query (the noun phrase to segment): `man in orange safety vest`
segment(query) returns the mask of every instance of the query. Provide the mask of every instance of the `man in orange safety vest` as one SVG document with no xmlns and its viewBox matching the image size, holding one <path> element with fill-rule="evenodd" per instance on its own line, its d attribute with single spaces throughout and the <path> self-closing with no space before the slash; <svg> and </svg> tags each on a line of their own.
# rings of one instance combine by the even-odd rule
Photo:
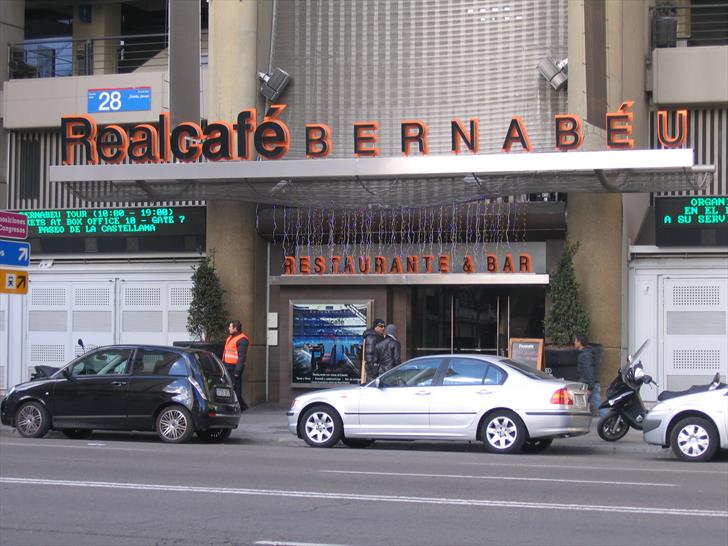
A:
<svg viewBox="0 0 728 546">
<path fill-rule="evenodd" d="M 234 381 L 234 388 L 239 400 L 241 408 L 244 412 L 248 407 L 243 398 L 242 379 L 242 375 L 245 368 L 249 339 L 246 334 L 242 332 L 242 327 L 240 321 L 236 320 L 232 320 L 228 322 L 227 328 L 229 335 L 226 340 L 224 348 L 223 359 L 227 370 Z"/>
</svg>

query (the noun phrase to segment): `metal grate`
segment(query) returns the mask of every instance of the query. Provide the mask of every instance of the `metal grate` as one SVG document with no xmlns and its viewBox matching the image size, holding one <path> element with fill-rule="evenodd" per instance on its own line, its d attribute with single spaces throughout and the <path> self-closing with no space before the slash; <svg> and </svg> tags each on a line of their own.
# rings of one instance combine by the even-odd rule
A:
<svg viewBox="0 0 728 546">
<path fill-rule="evenodd" d="M 32 344 L 30 348 L 30 362 L 63 362 L 65 358 L 65 346 L 61 344 L 45 345 Z"/>
<path fill-rule="evenodd" d="M 171 287 L 169 293 L 169 301 L 170 307 L 181 307 L 188 310 L 190 304 L 192 300 L 192 289 L 188 287 Z"/>
<path fill-rule="evenodd" d="M 127 287 L 124 292 L 124 306 L 143 307 L 159 307 L 161 304 L 161 288 L 143 287 Z"/>
<path fill-rule="evenodd" d="M 39 307 L 58 306 L 66 306 L 66 288 L 37 288 L 31 290 L 31 305 Z"/>
<path fill-rule="evenodd" d="M 76 288 L 74 294 L 74 302 L 76 306 L 94 306 L 98 307 L 103 306 L 108 306 L 110 303 L 110 298 L 111 292 L 110 288 Z"/>
<path fill-rule="evenodd" d="M 672 292 L 672 303 L 676 306 L 682 305 L 687 306 L 721 306 L 720 295 L 720 286 L 716 285 L 704 285 L 700 286 L 686 285 L 681 286 L 674 286 Z"/>
<path fill-rule="evenodd" d="M 673 369 L 678 370 L 717 370 L 720 366 L 720 350 L 716 349 L 673 349 Z"/>
</svg>

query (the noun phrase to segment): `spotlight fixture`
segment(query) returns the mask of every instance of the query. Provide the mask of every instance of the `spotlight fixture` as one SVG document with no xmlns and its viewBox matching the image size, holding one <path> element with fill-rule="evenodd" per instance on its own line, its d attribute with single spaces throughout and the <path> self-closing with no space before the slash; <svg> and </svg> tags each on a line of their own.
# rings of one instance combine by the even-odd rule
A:
<svg viewBox="0 0 728 546">
<path fill-rule="evenodd" d="M 261 81 L 260 92 L 267 99 L 272 102 L 278 99 L 290 81 L 290 77 L 288 73 L 279 68 L 275 68 L 272 72 L 268 73 L 259 72 L 258 77 Z"/>
<path fill-rule="evenodd" d="M 546 57 L 539 62 L 537 66 L 539 72 L 544 79 L 549 82 L 554 90 L 559 90 L 567 83 L 568 77 L 568 57 L 562 60 L 557 62 L 554 58 Z"/>
</svg>

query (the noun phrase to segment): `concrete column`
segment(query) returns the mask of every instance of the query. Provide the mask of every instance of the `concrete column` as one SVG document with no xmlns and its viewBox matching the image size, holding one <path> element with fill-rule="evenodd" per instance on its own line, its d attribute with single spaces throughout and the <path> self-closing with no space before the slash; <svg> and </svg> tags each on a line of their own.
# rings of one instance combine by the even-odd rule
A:
<svg viewBox="0 0 728 546">
<path fill-rule="evenodd" d="M 265 400 L 265 322 L 266 318 L 265 299 L 266 282 L 265 271 L 265 243 L 256 235 L 256 212 L 254 204 L 234 201 L 207 201 L 207 251 L 215 251 L 215 264 L 224 287 L 227 307 L 231 317 L 239 319 L 251 340 L 244 380 L 244 397 L 248 403 L 257 403 Z M 239 111 L 257 105 L 256 59 L 256 43 L 258 14 L 257 0 L 209 0 L 208 78 L 209 89 L 207 109 L 209 120 L 234 122 Z"/>
<path fill-rule="evenodd" d="M 98 38 L 119 36 L 121 32 L 121 3 L 97 4 L 74 5 L 73 18 L 74 55 L 73 60 L 75 75 L 86 74 L 86 63 L 90 64 L 90 74 L 112 74 L 117 72 L 117 53 L 119 45 L 118 40 L 102 40 Z M 81 20 L 80 9 L 89 10 L 90 21 Z"/>
</svg>

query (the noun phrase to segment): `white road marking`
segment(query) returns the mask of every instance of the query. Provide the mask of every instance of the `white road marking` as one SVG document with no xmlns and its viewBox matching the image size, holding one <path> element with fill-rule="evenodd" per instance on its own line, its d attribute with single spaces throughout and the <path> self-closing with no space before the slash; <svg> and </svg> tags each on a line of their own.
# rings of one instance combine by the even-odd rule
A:
<svg viewBox="0 0 728 546">
<path fill-rule="evenodd" d="M 473 507 L 539 509 L 573 511 L 622 513 L 641 518 L 648 515 L 669 516 L 728 518 L 728 511 L 700 509 L 654 508 L 639 506 L 616 506 L 514 501 L 479 499 L 467 499 L 436 497 L 424 497 L 325 492 L 213 487 L 131 483 L 79 481 L 56 480 L 29 478 L 0 477 L 0 483 L 5 484 L 30 485 L 131 490 L 158 492 L 225 494 L 247 496 L 262 496 L 313 499 L 385 502 L 436 505 L 462 506 Z"/>
<path fill-rule="evenodd" d="M 346 545 L 335 544 L 313 543 L 297 542 L 277 541 L 257 541 L 253 544 L 264 546 L 348 546 Z"/>
<path fill-rule="evenodd" d="M 83 444 L 77 443 L 74 445 L 67 445 L 56 443 L 24 443 L 20 442 L 16 443 L 6 442 L 2 442 L 2 446 L 5 447 L 11 446 L 29 448 L 27 447 L 56 448 L 86 449 L 89 447 L 94 447 L 96 448 L 103 447 L 110 450 L 117 451 L 149 452 L 149 449 L 135 448 L 128 448 L 115 446 L 111 446 L 104 444 Z M 156 448 L 160 447 L 158 444 Z"/>
<path fill-rule="evenodd" d="M 671 467 L 650 468 L 646 468 L 642 466 L 636 466 L 632 468 L 619 468 L 620 472 L 637 472 L 641 473 L 648 472 L 661 472 L 674 473 L 679 471 L 680 474 L 692 473 L 693 474 L 715 474 L 724 475 L 728 474 L 728 466 L 716 471 L 706 470 L 696 470 Z M 547 464 L 523 464 L 519 461 L 518 468 L 544 468 L 551 469 L 558 468 L 572 470 L 584 470 L 586 471 L 599 470 L 613 471 L 618 467 L 590 466 L 586 467 L 582 466 Z M 513 467 L 513 463 L 475 462 L 459 462 L 458 465 L 479 466 Z M 683 464 L 675 460 L 674 462 L 678 464 Z M 664 461 L 668 463 L 674 461 Z"/>
<path fill-rule="evenodd" d="M 332 470 L 319 470 L 319 472 L 326 473 L 394 476 L 422 477 L 437 478 L 449 478 L 470 479 L 493 480 L 527 481 L 550 482 L 586 484 L 614 485 L 621 486 L 627 485 L 642 486 L 665 487 L 674 487 L 678 484 L 664 483 L 630 482 L 614 481 L 582 480 L 550 478 L 518 477 L 491 476 L 473 475 L 445 474 L 410 473 L 400 472 L 360 471 Z"/>
</svg>

